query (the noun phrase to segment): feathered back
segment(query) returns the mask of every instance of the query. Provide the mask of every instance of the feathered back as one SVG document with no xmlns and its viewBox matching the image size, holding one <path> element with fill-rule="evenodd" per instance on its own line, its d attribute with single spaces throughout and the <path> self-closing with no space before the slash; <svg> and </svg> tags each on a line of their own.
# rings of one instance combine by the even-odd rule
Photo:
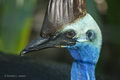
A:
<svg viewBox="0 0 120 80">
<path fill-rule="evenodd" d="M 85 0 L 50 0 L 48 6 L 44 20 L 43 26 L 42 27 L 41 34 L 39 35 L 44 36 L 54 35 L 55 32 L 60 29 L 66 24 L 70 23 L 75 20 L 75 19 L 84 17 L 86 13 L 86 7 Z"/>
</svg>

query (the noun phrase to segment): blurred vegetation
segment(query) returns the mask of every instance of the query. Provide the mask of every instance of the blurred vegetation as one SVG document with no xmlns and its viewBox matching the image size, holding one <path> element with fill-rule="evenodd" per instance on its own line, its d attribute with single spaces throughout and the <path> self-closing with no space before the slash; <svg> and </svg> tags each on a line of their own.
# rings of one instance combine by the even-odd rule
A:
<svg viewBox="0 0 120 80">
<path fill-rule="evenodd" d="M 120 7 L 120 3 L 119 5 L 120 1 L 120 0 L 106 0 L 108 4 L 109 7 L 107 15 L 107 19 L 108 23 L 113 24 L 115 24 L 118 25 L 116 24 L 120 25 L 120 9 L 119 11 Z M 116 27 L 117 27 L 117 26 L 116 25 Z"/>
<path fill-rule="evenodd" d="M 36 0 L 1 0 L 0 3 L 0 16 L 1 14 L 0 23 L 1 21 L 0 30 L 0 50 L 6 53 L 19 54 L 21 50 L 25 47 L 28 42 L 28 41 L 30 34 L 32 22 L 32 15 L 35 8 L 36 2 Z"/>
</svg>

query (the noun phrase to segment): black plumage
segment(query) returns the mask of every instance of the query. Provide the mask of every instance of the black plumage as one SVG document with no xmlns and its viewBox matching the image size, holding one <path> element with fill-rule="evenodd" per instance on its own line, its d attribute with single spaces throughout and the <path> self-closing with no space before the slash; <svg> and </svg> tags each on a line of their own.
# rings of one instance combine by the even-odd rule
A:
<svg viewBox="0 0 120 80">
<path fill-rule="evenodd" d="M 21 57 L 13 55 L 8 55 L 1 53 L 0 54 L 0 80 L 70 80 L 70 76 L 69 72 L 70 74 L 71 65 L 66 64 L 64 63 L 60 63 L 53 61 L 41 59 L 35 58 L 37 59 L 34 59 L 30 57 L 24 56 L 26 57 Z M 96 80 L 111 80 L 113 79 L 104 78 L 104 77 L 97 74 Z M 18 77 L 5 77 L 8 76 L 6 75 L 11 76 L 9 75 L 14 76 L 14 75 Z"/>
</svg>

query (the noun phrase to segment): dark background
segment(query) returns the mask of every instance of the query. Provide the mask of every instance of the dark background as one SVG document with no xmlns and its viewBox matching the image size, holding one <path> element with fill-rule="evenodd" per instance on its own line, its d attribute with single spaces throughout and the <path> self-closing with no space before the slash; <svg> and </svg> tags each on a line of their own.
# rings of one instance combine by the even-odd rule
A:
<svg viewBox="0 0 120 80">
<path fill-rule="evenodd" d="M 4 56 L 16 55 L 11 57 L 16 57 L 25 46 L 30 42 L 38 37 L 39 37 L 39 35 L 41 27 L 44 17 L 47 6 L 48 0 L 0 0 L 0 52 L 1 50 L 0 59 L 2 54 L 6 54 Z M 86 0 L 87 10 L 88 14 L 89 12 L 97 22 L 102 31 L 103 37 L 103 43 L 99 61 L 97 65 L 96 72 L 97 73 L 98 73 L 101 75 L 111 77 L 115 79 L 113 80 L 119 79 L 120 71 L 120 25 L 120 0 Z M 66 49 L 55 49 L 51 48 L 53 49 L 47 49 L 35 52 L 28 54 L 25 56 L 37 61 L 38 60 L 42 58 L 58 62 L 58 63 L 62 63 L 70 65 L 72 64 L 73 59 L 69 53 Z M 2 63 L 2 60 L 6 60 L 6 58 L 10 58 L 8 57 L 4 57 L 5 59 L 1 59 L 1 65 L 4 65 L 4 63 Z M 16 58 L 15 58 L 16 60 L 18 59 Z"/>
</svg>

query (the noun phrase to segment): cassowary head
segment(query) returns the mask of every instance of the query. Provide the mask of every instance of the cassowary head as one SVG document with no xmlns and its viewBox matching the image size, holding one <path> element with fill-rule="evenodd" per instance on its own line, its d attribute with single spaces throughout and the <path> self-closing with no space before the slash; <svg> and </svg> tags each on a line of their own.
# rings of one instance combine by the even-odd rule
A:
<svg viewBox="0 0 120 80">
<path fill-rule="evenodd" d="M 59 48 L 67 48 L 70 52 L 72 56 L 75 60 L 78 60 L 84 62 L 92 63 L 96 64 L 98 60 L 101 47 L 102 39 L 101 32 L 98 26 L 93 18 L 87 13 L 86 14 L 86 9 L 85 0 L 50 0 L 44 21 L 43 25 L 41 30 L 40 37 L 29 44 L 21 53 L 21 55 L 22 55 L 26 53 L 39 50 L 46 48 L 56 47 Z"/>
</svg>

